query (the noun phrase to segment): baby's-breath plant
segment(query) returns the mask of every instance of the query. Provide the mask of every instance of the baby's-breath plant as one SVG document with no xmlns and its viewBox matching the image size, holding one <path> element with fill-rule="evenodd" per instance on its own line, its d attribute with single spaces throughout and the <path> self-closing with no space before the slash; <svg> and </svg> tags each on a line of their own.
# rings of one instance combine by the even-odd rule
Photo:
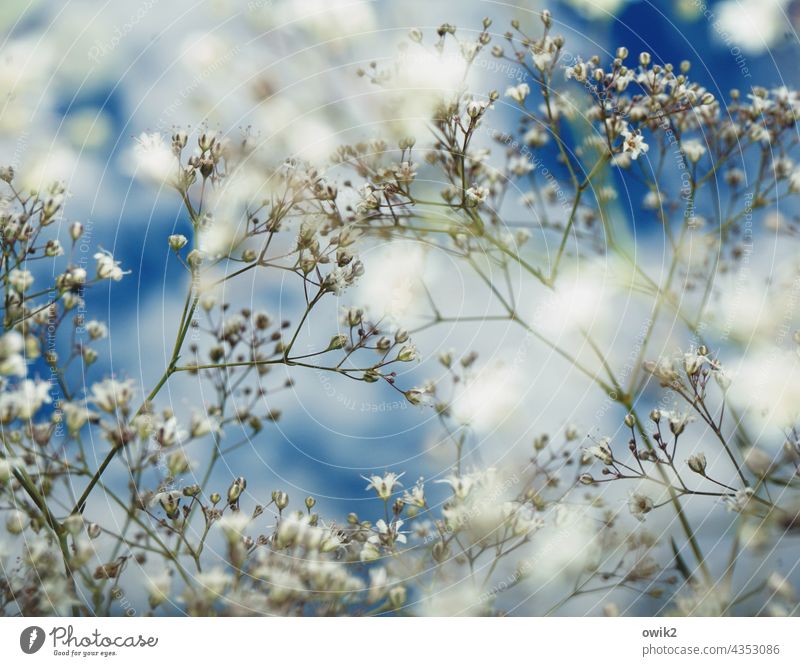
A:
<svg viewBox="0 0 800 666">
<path fill-rule="evenodd" d="M 620 590 L 657 601 L 667 613 L 738 613 L 757 596 L 771 614 L 794 613 L 791 572 L 766 571 L 751 589 L 736 591 L 735 575 L 750 552 L 797 538 L 800 510 L 796 491 L 800 446 L 794 423 L 785 423 L 780 454 L 772 455 L 748 427 L 723 360 L 728 349 L 709 334 L 708 316 L 720 296 L 717 278 L 743 262 L 746 218 L 800 192 L 800 175 L 793 161 L 800 98 L 790 89 L 732 91 L 727 104 L 691 79 L 691 63 L 659 63 L 650 53 L 574 56 L 547 11 L 528 26 L 515 19 L 506 33 L 494 36 L 489 18 L 476 33 L 444 24 L 432 35 L 415 28 L 408 38 L 432 59 L 456 54 L 465 72 L 459 88 L 438 92 L 424 136 L 373 139 L 339 147 L 327 166 L 279 159 L 248 136 L 236 139 L 208 131 L 141 134 L 129 153 L 137 174 L 174 191 L 189 231 L 163 239 L 186 278 L 170 354 L 154 386 L 96 371 L 107 326 L 87 316 L 84 291 L 100 282 L 123 280 L 130 270 L 100 247 L 89 270 L 75 256 L 84 228 L 61 219 L 65 188 L 57 183 L 37 192 L 19 187 L 12 168 L 0 169 L 3 327 L 0 343 L 0 511 L 18 549 L 16 566 L 2 569 L 0 608 L 4 613 L 92 615 L 119 612 L 115 603 L 144 579 L 151 613 L 305 615 L 451 613 L 500 614 L 555 552 L 560 534 L 579 533 L 583 544 L 578 564 L 567 565 L 567 591 L 536 608 L 541 614 L 558 612 L 584 595 Z M 442 478 L 410 480 L 403 470 L 376 470 L 365 477 L 372 502 L 344 516 L 326 515 L 325 500 L 260 486 L 246 470 L 233 470 L 227 483 L 219 486 L 218 463 L 278 421 L 297 375 L 315 371 L 388 387 L 413 406 L 433 410 L 451 455 Z M 568 424 L 559 432 L 533 435 L 526 465 L 482 465 L 471 452 L 482 415 L 474 386 L 504 384 L 476 353 L 460 350 L 439 354 L 440 379 L 404 386 L 400 369 L 427 356 L 414 337 L 436 326 L 482 324 L 490 320 L 509 323 L 566 361 L 621 414 L 619 429 L 606 435 Z M 426 288 L 429 312 L 410 328 L 345 299 L 351 286 L 370 277 L 358 255 L 373 243 L 410 240 L 438 248 L 470 272 L 496 309 L 453 313 Z M 524 305 L 530 293 L 570 304 L 569 271 L 599 257 L 624 268 L 626 287 L 648 302 L 649 315 L 625 373 L 618 371 L 605 342 L 581 324 L 578 351 Z M 298 320 L 288 321 L 238 302 L 236 285 L 247 279 L 263 286 L 287 278 L 303 298 Z M 637 252 L 616 200 L 626 182 L 642 195 L 636 223 L 653 226 L 664 239 L 666 270 L 658 274 Z M 729 561 L 711 560 L 696 521 L 697 510 L 733 517 Z M 484 56 L 520 68 L 525 80 L 475 93 L 469 73 Z M 162 391 L 180 376 L 193 377 L 203 385 L 203 403 L 184 416 L 162 403 Z M 658 358 L 664 321 L 680 327 L 686 353 Z M 374 64 L 359 73 L 373 84 L 396 93 L 398 69 Z M 95 500 L 101 495 L 124 519 L 107 525 Z M 608 502 L 604 490 L 624 486 L 624 504 Z M 325 314 L 340 297 L 346 303 L 337 322 Z M 798 230 L 785 220 L 774 230 L 791 240 Z M 212 452 L 200 469 L 193 451 L 201 445 Z M 665 513 L 674 518 L 664 530 L 647 528 Z M 126 484 L 113 481 L 113 466 L 124 466 Z"/>
</svg>

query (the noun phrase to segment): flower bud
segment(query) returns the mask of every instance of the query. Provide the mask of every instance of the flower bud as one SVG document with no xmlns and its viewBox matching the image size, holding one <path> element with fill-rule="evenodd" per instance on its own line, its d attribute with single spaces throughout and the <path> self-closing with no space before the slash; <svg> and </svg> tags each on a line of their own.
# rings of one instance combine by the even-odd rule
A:
<svg viewBox="0 0 800 666">
<path fill-rule="evenodd" d="M 6 524 L 6 528 L 8 532 L 14 535 L 17 535 L 23 532 L 28 523 L 28 518 L 22 511 L 14 510 L 7 515 Z"/>
<path fill-rule="evenodd" d="M 687 461 L 689 468 L 694 472 L 701 475 L 705 476 L 706 469 L 707 463 L 706 456 L 702 453 L 691 455 Z"/>
<path fill-rule="evenodd" d="M 310 510 L 316 505 L 316 499 L 310 496 L 305 499 L 305 505 L 309 511 Z"/>
<path fill-rule="evenodd" d="M 328 346 L 328 350 L 335 350 L 343 348 L 346 344 L 348 340 L 347 336 L 343 334 L 339 334 L 332 337 L 330 341 Z"/>
<path fill-rule="evenodd" d="M 635 418 L 633 414 L 628 413 L 625 417 L 624 421 L 625 425 L 629 428 L 633 428 L 635 424 Z"/>
<path fill-rule="evenodd" d="M 169 246 L 173 251 L 178 252 L 188 244 L 188 239 L 183 235 L 179 234 L 175 234 L 168 237 L 168 242 Z"/>
<path fill-rule="evenodd" d="M 400 350 L 396 359 L 402 362 L 409 362 L 415 360 L 417 357 L 417 352 L 415 348 L 410 345 L 406 345 L 400 349 Z"/>
<path fill-rule="evenodd" d="M 272 498 L 275 503 L 276 507 L 281 511 L 287 507 L 289 503 L 289 497 L 287 493 L 283 491 L 273 491 Z"/>
<path fill-rule="evenodd" d="M 246 481 L 244 477 L 237 477 L 230 486 L 227 492 L 227 501 L 229 505 L 235 505 L 238 501 L 242 493 L 246 487 Z"/>
<path fill-rule="evenodd" d="M 203 259 L 202 253 L 199 250 L 195 249 L 190 252 L 186 258 L 186 260 L 191 269 L 195 269 L 199 268 L 202 263 Z"/>
<path fill-rule="evenodd" d="M 82 224 L 76 221 L 71 224 L 69 233 L 71 238 L 75 242 L 82 236 L 84 228 Z"/>
</svg>

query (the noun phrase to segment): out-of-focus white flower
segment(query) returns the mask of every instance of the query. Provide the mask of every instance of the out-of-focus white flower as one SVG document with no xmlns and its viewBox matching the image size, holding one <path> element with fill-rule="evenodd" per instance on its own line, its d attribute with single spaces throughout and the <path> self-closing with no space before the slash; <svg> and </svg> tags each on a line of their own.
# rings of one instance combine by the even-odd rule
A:
<svg viewBox="0 0 800 666">
<path fill-rule="evenodd" d="M 179 444 L 186 438 L 186 431 L 180 427 L 177 419 L 174 415 L 159 421 L 154 430 L 153 436 L 156 441 L 161 447 L 166 448 Z"/>
<path fill-rule="evenodd" d="M 693 139 L 682 141 L 681 146 L 684 153 L 690 162 L 697 163 L 706 152 L 706 148 L 699 140 Z"/>
<path fill-rule="evenodd" d="M 557 48 L 554 41 L 550 36 L 546 36 L 541 43 L 536 45 L 530 49 L 532 59 L 536 68 L 542 71 L 547 70 L 553 63 L 557 53 Z"/>
<path fill-rule="evenodd" d="M 367 540 L 364 544 L 360 552 L 360 556 L 361 561 L 366 562 L 377 560 L 381 556 L 380 551 L 376 545 L 371 541 Z"/>
<path fill-rule="evenodd" d="M 78 432 L 84 425 L 96 416 L 84 403 L 72 402 L 63 402 L 59 405 L 69 432 L 73 434 Z"/>
<path fill-rule="evenodd" d="M 429 277 L 432 270 L 428 268 L 429 262 L 425 247 L 409 242 L 399 242 L 360 255 L 365 264 L 365 270 L 369 279 L 361 280 L 358 284 L 355 300 L 367 308 L 376 319 L 387 316 L 393 319 L 402 319 L 427 312 L 427 301 L 423 279 Z"/>
<path fill-rule="evenodd" d="M 638 493 L 633 493 L 630 498 L 628 504 L 630 513 L 639 521 L 643 521 L 646 514 L 653 510 L 654 506 L 653 500 L 648 496 Z"/>
<path fill-rule="evenodd" d="M 796 594 L 791 581 L 777 572 L 772 572 L 767 579 L 767 587 L 774 593 L 788 601 L 792 602 L 796 600 Z"/>
<path fill-rule="evenodd" d="M 532 540 L 532 547 L 527 559 L 536 565 L 528 567 L 528 574 L 531 581 L 532 589 L 539 589 L 541 585 L 557 580 L 569 581 L 595 563 L 601 555 L 600 535 L 595 520 L 584 507 L 560 505 L 545 515 L 545 525 L 537 533 L 536 538 Z"/>
<path fill-rule="evenodd" d="M 554 290 L 545 293 L 541 301 L 536 304 L 532 319 L 537 328 L 549 334 L 558 336 L 573 332 L 584 331 L 588 334 L 596 336 L 608 328 L 611 323 L 607 314 L 612 307 L 612 299 L 621 294 L 629 287 L 630 276 L 621 270 L 612 262 L 605 261 L 588 264 L 582 263 L 568 271 L 563 270 Z"/>
<path fill-rule="evenodd" d="M 49 384 L 45 382 L 26 379 L 19 384 L 14 392 L 6 394 L 2 397 L 10 396 L 13 406 L 13 410 L 16 417 L 24 420 L 28 420 L 39 411 L 43 404 L 50 403 L 51 399 L 49 394 L 50 388 Z"/>
<path fill-rule="evenodd" d="M 92 401 L 101 409 L 112 414 L 118 408 L 126 408 L 129 404 L 135 393 L 135 383 L 131 379 L 120 381 L 110 378 L 94 384 L 91 388 L 92 394 Z"/>
<path fill-rule="evenodd" d="M 502 424 L 513 415 L 524 394 L 522 378 L 518 370 L 507 365 L 493 364 L 484 367 L 458 384 L 451 405 L 451 413 L 454 419 L 464 425 L 468 425 L 480 432 L 487 432 Z"/>
<path fill-rule="evenodd" d="M 196 586 L 198 590 L 207 600 L 212 601 L 224 593 L 225 589 L 232 579 L 230 574 L 225 572 L 222 568 L 218 567 L 208 571 L 199 573 L 195 576 Z"/>
<path fill-rule="evenodd" d="M 150 604 L 153 609 L 169 599 L 171 584 L 171 577 L 168 570 L 166 570 L 159 574 L 154 576 L 147 576 L 146 582 L 146 586 L 148 593 L 148 599 Z"/>
<path fill-rule="evenodd" d="M 241 540 L 244 535 L 244 532 L 251 522 L 251 517 L 246 513 L 242 511 L 227 511 L 223 517 L 219 519 L 218 524 L 221 529 L 230 543 L 235 543 Z"/>
<path fill-rule="evenodd" d="M 219 433 L 221 429 L 219 420 L 197 410 L 193 410 L 190 421 L 190 435 L 194 438 L 198 438 L 206 435 L 210 433 Z"/>
<path fill-rule="evenodd" d="M 118 261 L 114 260 L 113 255 L 106 251 L 95 253 L 94 258 L 96 261 L 96 277 L 101 280 L 107 279 L 119 282 L 126 273 L 122 270 Z"/>
<path fill-rule="evenodd" d="M 31 287 L 34 281 L 34 278 L 30 271 L 17 269 L 16 268 L 9 271 L 8 280 L 13 289 L 19 293 L 23 293 Z"/>
<path fill-rule="evenodd" d="M 24 377 L 27 373 L 27 367 L 23 353 L 24 352 L 25 344 L 23 336 L 18 331 L 10 331 L 0 337 L 0 375 Z"/>
<path fill-rule="evenodd" d="M 509 172 L 517 176 L 523 176 L 531 172 L 534 167 L 528 158 L 522 155 L 518 155 L 513 157 L 509 160 L 508 167 Z"/>
<path fill-rule="evenodd" d="M 734 405 L 743 410 L 748 418 L 757 423 L 760 427 L 787 428 L 797 423 L 800 416 L 800 360 L 794 352 L 765 349 L 761 350 L 756 349 L 751 352 L 737 364 L 728 364 L 734 367 L 733 379 L 728 394 Z"/>
<path fill-rule="evenodd" d="M 762 478 L 769 476 L 773 469 L 775 462 L 772 457 L 762 449 L 755 447 L 751 447 L 744 453 L 744 462 L 750 471 L 754 473 L 757 477 Z"/>
<path fill-rule="evenodd" d="M 85 329 L 91 339 L 96 340 L 101 339 L 106 337 L 108 332 L 106 325 L 102 322 L 94 320 L 90 320 L 85 325 Z"/>
<path fill-rule="evenodd" d="M 447 583 L 427 590 L 425 594 L 414 608 L 421 616 L 432 617 L 459 617 L 484 616 L 490 611 L 489 598 L 476 586 L 462 582 L 458 584 Z"/>
<path fill-rule="evenodd" d="M 731 600 L 728 586 L 716 585 L 710 587 L 698 582 L 694 582 L 684 588 L 676 598 L 676 609 L 678 614 L 683 616 L 708 617 L 721 617 L 729 610 Z"/>
<path fill-rule="evenodd" d="M 626 2 L 626 0 L 567 0 L 568 3 L 586 15 L 592 18 L 612 19 Z"/>
<path fill-rule="evenodd" d="M 371 32 L 375 28 L 376 20 L 375 11 L 369 3 L 354 3 L 349 0 L 305 0 L 301 4 L 290 0 L 281 0 L 277 2 L 263 2 L 263 12 L 273 15 L 277 25 L 292 25 L 310 32 L 319 41 L 343 40 L 349 35 Z"/>
<path fill-rule="evenodd" d="M 676 248 L 676 252 L 679 258 L 684 264 L 690 268 L 700 268 L 706 265 L 718 250 L 719 244 L 719 238 L 712 233 L 702 233 L 698 231 L 693 231 L 683 235 L 683 238 Z"/>
<path fill-rule="evenodd" d="M 21 459 L 4 457 L 0 459 L 0 484 L 6 483 L 11 477 L 13 473 L 14 466 L 22 463 Z"/>
<path fill-rule="evenodd" d="M 530 88 L 528 84 L 524 83 L 521 83 L 515 86 L 509 86 L 505 92 L 505 96 L 509 97 L 519 103 L 523 103 L 530 93 Z"/>
<path fill-rule="evenodd" d="M 160 133 L 154 133 L 142 132 L 137 139 L 131 153 L 134 175 L 143 177 L 161 184 L 168 184 L 176 181 L 179 174 L 179 161 L 172 148 Z"/>
<path fill-rule="evenodd" d="M 474 483 L 475 479 L 472 475 L 462 475 L 452 474 L 444 478 L 434 482 L 437 483 L 447 483 L 451 488 L 455 497 L 462 500 L 467 497 Z"/>
<path fill-rule="evenodd" d="M 784 32 L 791 26 L 785 10 L 790 0 L 725 0 L 714 7 L 717 17 L 713 25 L 713 32 L 721 39 L 728 39 L 742 50 L 757 53 L 763 52 L 776 45 L 782 39 Z"/>
<path fill-rule="evenodd" d="M 394 171 L 395 177 L 400 184 L 407 184 L 412 182 L 416 176 L 417 172 L 415 167 L 409 161 L 403 161 Z"/>
<path fill-rule="evenodd" d="M 392 76 L 382 85 L 386 91 L 386 107 L 391 113 L 387 128 L 390 132 L 398 137 L 411 136 L 424 136 L 425 124 L 442 102 L 453 98 L 462 87 L 467 69 L 466 61 L 461 53 L 447 50 L 441 53 L 429 50 L 419 44 L 411 43 L 395 61 Z"/>
</svg>

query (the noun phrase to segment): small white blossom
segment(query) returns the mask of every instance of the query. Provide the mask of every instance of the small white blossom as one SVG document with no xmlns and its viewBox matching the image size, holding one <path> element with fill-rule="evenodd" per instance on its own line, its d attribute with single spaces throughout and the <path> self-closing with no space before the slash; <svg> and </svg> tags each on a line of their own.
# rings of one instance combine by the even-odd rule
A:
<svg viewBox="0 0 800 666">
<path fill-rule="evenodd" d="M 468 201 L 473 204 L 479 204 L 484 202 L 489 195 L 489 188 L 482 186 L 472 186 L 466 190 L 466 196 Z"/>
<path fill-rule="evenodd" d="M 629 154 L 634 161 L 643 153 L 647 153 L 649 149 L 649 145 L 644 142 L 643 136 L 639 132 L 633 133 L 627 129 L 622 132 L 623 140 L 623 150 Z"/>
<path fill-rule="evenodd" d="M 644 515 L 653 510 L 654 506 L 652 499 L 645 495 L 637 493 L 633 493 L 630 498 L 628 504 L 630 512 L 637 520 L 642 521 L 644 520 Z"/>
<path fill-rule="evenodd" d="M 128 406 L 135 392 L 135 385 L 133 380 L 118 381 L 114 379 L 107 379 L 95 384 L 91 386 L 92 396 L 92 401 L 101 409 L 109 413 L 113 413 L 118 407 L 123 409 Z"/>
<path fill-rule="evenodd" d="M 126 273 L 120 267 L 119 262 L 115 261 L 110 252 L 99 252 L 94 255 L 96 262 L 96 274 L 98 279 L 108 279 L 119 282 Z"/>
<path fill-rule="evenodd" d="M 137 139 L 132 151 L 134 173 L 161 184 L 175 182 L 179 173 L 179 165 L 177 157 L 172 149 L 161 134 L 143 132 Z"/>
<path fill-rule="evenodd" d="M 34 278 L 30 271 L 17 269 L 15 268 L 10 271 L 8 277 L 8 281 L 12 288 L 19 293 L 23 293 L 31 287 L 34 281 Z"/>
<path fill-rule="evenodd" d="M 505 96 L 512 98 L 515 101 L 522 104 L 530 93 L 530 87 L 525 83 L 521 83 L 516 86 L 511 86 L 506 89 Z"/>
<path fill-rule="evenodd" d="M 706 152 L 706 148 L 700 141 L 693 139 L 682 142 L 681 146 L 684 153 L 690 162 L 697 163 Z"/>
<path fill-rule="evenodd" d="M 391 472 L 386 472 L 383 476 L 377 475 L 372 475 L 368 477 L 361 477 L 369 482 L 366 490 L 374 489 L 379 498 L 385 501 L 390 499 L 396 486 L 400 486 L 399 479 L 405 473 L 398 474 Z"/>
</svg>

